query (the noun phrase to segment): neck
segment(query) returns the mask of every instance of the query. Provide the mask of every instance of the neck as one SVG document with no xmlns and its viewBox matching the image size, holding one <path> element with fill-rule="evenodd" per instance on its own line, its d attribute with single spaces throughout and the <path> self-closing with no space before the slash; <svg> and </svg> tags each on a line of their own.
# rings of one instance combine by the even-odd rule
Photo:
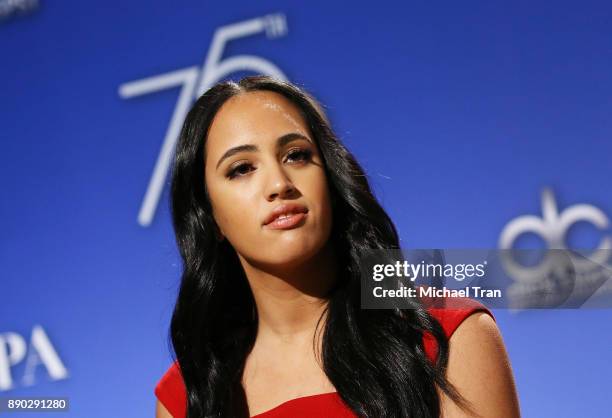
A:
<svg viewBox="0 0 612 418">
<path fill-rule="evenodd" d="M 329 244 L 313 258 L 290 268 L 263 268 L 255 266 L 239 256 L 251 288 L 256 306 L 258 318 L 257 336 L 256 341 L 271 341 L 292 343 L 311 341 L 319 320 L 324 313 L 327 305 L 329 292 L 336 280 L 336 271 L 335 256 Z M 324 325 L 324 317 L 319 326 Z"/>
</svg>

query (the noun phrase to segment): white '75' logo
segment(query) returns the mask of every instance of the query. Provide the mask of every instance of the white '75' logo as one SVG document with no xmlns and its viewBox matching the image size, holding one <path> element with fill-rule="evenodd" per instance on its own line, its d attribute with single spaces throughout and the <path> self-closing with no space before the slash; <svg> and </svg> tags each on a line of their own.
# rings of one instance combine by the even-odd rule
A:
<svg viewBox="0 0 612 418">
<path fill-rule="evenodd" d="M 269 39 L 284 36 L 287 32 L 285 16 L 281 14 L 273 14 L 220 27 L 216 30 L 208 53 L 202 67 L 193 66 L 154 76 L 128 82 L 119 86 L 119 96 L 126 99 L 180 86 L 182 87 L 151 177 L 138 216 L 138 223 L 145 227 L 150 225 L 156 210 L 170 166 L 172 156 L 182 124 L 193 101 L 218 81 L 232 73 L 240 71 L 252 71 L 259 74 L 269 75 L 283 80 L 287 79 L 281 70 L 268 60 L 252 55 L 239 55 L 221 59 L 226 44 L 232 40 L 253 35 L 264 31 Z"/>
</svg>

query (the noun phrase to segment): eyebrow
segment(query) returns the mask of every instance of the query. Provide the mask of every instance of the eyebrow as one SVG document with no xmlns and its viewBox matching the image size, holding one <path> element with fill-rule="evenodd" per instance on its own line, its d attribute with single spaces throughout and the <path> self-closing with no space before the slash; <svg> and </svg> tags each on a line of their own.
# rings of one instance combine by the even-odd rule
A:
<svg viewBox="0 0 612 418">
<path fill-rule="evenodd" d="M 225 152 L 219 160 L 216 165 L 216 169 L 218 169 L 222 162 L 226 159 L 238 153 L 243 152 L 255 152 L 259 151 L 258 145 L 248 144 L 243 144 L 229 149 Z M 281 148 L 287 144 L 298 139 L 303 139 L 311 142 L 309 138 L 297 132 L 293 132 L 283 135 L 277 139 L 276 146 L 277 150 Z"/>
</svg>

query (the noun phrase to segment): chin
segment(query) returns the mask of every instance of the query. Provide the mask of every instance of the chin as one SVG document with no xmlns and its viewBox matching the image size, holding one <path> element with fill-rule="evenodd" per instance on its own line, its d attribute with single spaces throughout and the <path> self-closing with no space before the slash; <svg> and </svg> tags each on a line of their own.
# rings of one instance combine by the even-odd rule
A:
<svg viewBox="0 0 612 418">
<path fill-rule="evenodd" d="M 317 245 L 318 243 L 307 240 L 310 242 L 304 242 L 304 240 L 281 240 L 278 243 L 266 246 L 269 257 L 269 263 L 279 266 L 297 266 L 309 260 L 320 251 L 324 243 Z"/>
</svg>

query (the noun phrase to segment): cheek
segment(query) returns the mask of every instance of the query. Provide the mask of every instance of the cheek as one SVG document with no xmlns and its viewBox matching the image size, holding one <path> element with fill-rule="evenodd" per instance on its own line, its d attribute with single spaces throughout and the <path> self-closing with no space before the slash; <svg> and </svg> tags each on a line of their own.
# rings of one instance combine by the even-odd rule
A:
<svg viewBox="0 0 612 418">
<path fill-rule="evenodd" d="M 320 214 L 320 221 L 324 226 L 328 226 L 331 224 L 332 214 L 331 195 L 328 187 L 326 178 L 323 176 L 312 182 L 311 197 L 314 201 L 314 203 L 317 207 Z"/>
<path fill-rule="evenodd" d="M 255 228 L 258 224 L 257 214 L 252 200 L 253 196 L 250 195 L 243 190 L 215 190 L 214 187 L 210 192 L 210 196 L 212 204 L 214 218 L 225 237 L 231 241 L 239 240 Z"/>
<path fill-rule="evenodd" d="M 326 196 L 324 209 L 327 229 L 330 230 L 331 228 L 332 221 L 333 217 L 333 208 L 331 199 L 331 195 L 329 191 L 326 186 L 325 192 L 325 196 Z"/>
</svg>

